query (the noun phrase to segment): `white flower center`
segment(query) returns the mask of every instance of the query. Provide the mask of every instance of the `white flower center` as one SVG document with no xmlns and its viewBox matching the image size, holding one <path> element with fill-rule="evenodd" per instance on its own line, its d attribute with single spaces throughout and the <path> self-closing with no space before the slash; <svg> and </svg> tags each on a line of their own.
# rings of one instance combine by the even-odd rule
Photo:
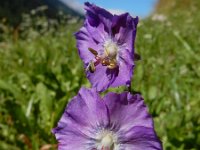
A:
<svg viewBox="0 0 200 150">
<path fill-rule="evenodd" d="M 108 134 L 104 137 L 103 138 L 101 141 L 102 149 L 105 148 L 103 149 L 108 149 L 112 148 L 112 147 L 114 143 L 112 135 Z"/>
<path fill-rule="evenodd" d="M 116 58 L 118 51 L 118 47 L 116 43 L 115 43 L 111 40 L 107 40 L 104 44 L 104 51 L 106 55 L 107 56 L 113 59 L 117 59 Z"/>
<path fill-rule="evenodd" d="M 117 142 L 117 137 L 113 132 L 105 130 L 102 130 L 102 131 L 98 133 L 96 137 L 97 141 L 96 146 L 98 150 L 119 150 L 120 146 Z"/>
</svg>

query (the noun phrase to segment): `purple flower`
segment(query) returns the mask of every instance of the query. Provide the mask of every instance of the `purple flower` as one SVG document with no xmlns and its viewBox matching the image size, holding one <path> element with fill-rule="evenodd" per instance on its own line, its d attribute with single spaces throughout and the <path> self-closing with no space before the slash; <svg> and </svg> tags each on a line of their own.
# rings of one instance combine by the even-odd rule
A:
<svg viewBox="0 0 200 150">
<path fill-rule="evenodd" d="M 103 98 L 101 98 L 95 89 L 90 89 L 82 88 L 79 92 L 69 103 L 56 128 L 53 129 L 53 133 L 54 133 L 59 143 L 58 149 L 61 150 L 161 150 L 162 146 L 155 133 L 151 116 L 148 114 L 147 109 L 142 98 L 139 94 L 133 95 L 127 92 L 120 94 L 113 93 L 109 93 Z"/>
<path fill-rule="evenodd" d="M 134 61 L 134 44 L 136 33 L 136 29 L 138 22 L 138 17 L 133 18 L 127 13 L 120 15 L 113 15 L 104 9 L 91 4 L 87 2 L 85 4 L 86 14 L 86 18 L 83 27 L 75 34 L 77 41 L 77 45 L 79 52 L 79 54 L 84 63 L 86 70 L 87 77 L 90 81 L 93 87 L 98 91 L 103 91 L 110 87 L 115 87 L 123 85 L 130 85 L 133 73 Z"/>
</svg>

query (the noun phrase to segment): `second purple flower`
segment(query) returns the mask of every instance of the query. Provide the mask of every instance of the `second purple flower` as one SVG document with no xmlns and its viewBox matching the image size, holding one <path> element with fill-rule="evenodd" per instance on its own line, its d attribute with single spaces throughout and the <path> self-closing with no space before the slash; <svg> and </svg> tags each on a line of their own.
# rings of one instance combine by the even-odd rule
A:
<svg viewBox="0 0 200 150">
<path fill-rule="evenodd" d="M 53 129 L 53 133 L 54 133 L 59 143 L 58 146 L 58 150 L 162 150 L 162 146 L 154 130 L 153 120 L 149 114 L 145 105 L 142 97 L 138 94 L 133 95 L 127 92 L 124 92 L 120 94 L 114 93 L 109 93 L 101 99 L 100 95 L 93 89 L 81 88 L 78 94 L 70 101 L 63 114 L 56 128 Z"/>
<path fill-rule="evenodd" d="M 86 71 L 87 77 L 90 81 L 92 85 L 96 90 L 101 92 L 105 90 L 110 87 L 115 87 L 123 85 L 130 85 L 133 73 L 134 63 L 134 44 L 136 33 L 136 29 L 138 22 L 138 18 L 133 18 L 127 13 L 120 15 L 113 15 L 104 9 L 96 6 L 89 3 L 85 3 L 86 14 L 86 18 L 83 27 L 75 34 L 77 41 L 77 45 L 79 52 L 79 54 L 84 63 Z"/>
</svg>

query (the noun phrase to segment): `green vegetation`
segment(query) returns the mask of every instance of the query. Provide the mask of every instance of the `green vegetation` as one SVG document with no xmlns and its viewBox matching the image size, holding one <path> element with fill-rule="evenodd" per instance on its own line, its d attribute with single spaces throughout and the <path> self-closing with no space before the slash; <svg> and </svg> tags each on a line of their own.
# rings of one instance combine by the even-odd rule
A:
<svg viewBox="0 0 200 150">
<path fill-rule="evenodd" d="M 62 113 L 69 99 L 75 95 L 81 86 L 89 86 L 89 82 L 85 78 L 83 67 L 78 55 L 73 34 L 80 27 L 81 23 L 74 20 L 65 19 L 65 21 L 59 23 L 54 20 L 48 20 L 46 17 L 34 15 L 23 15 L 23 20 L 18 31 L 14 31 L 3 23 L 0 23 L 0 150 L 22 150 L 20 149 L 34 150 L 56 149 L 56 142 L 50 130 L 55 126 Z M 149 107 L 149 110 L 154 118 L 156 130 L 164 145 L 164 149 L 169 150 L 196 150 L 200 149 L 200 82 L 200 50 L 199 52 L 200 39 L 199 35 L 200 31 L 200 14 L 191 15 L 194 11 L 175 11 L 169 15 L 155 15 L 140 21 L 136 43 L 136 50 L 142 57 L 141 61 L 136 62 L 135 72 L 132 86 L 135 91 L 140 91 L 144 97 L 145 101 Z"/>
</svg>

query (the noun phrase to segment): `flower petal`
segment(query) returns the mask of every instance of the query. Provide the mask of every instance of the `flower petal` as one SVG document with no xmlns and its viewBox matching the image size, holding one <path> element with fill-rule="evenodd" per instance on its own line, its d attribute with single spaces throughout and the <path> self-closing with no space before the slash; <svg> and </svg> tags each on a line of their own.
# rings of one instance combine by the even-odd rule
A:
<svg viewBox="0 0 200 150">
<path fill-rule="evenodd" d="M 151 116 L 148 114 L 147 109 L 142 98 L 140 94 L 132 95 L 127 92 L 125 92 L 121 94 L 111 93 L 109 93 L 103 98 L 108 108 L 110 116 L 110 122 L 120 130 L 118 131 L 122 133 L 129 130 L 135 126 L 142 126 L 144 127 L 153 128 L 153 122 Z"/>
<path fill-rule="evenodd" d="M 157 136 L 153 128 L 149 128 L 141 126 L 136 126 L 129 130 L 125 133 L 119 137 L 119 141 L 124 149 L 129 150 L 162 150 L 162 145 Z"/>
<path fill-rule="evenodd" d="M 90 61 L 94 59 L 94 55 L 88 50 L 88 48 L 92 48 L 96 50 L 96 49 L 100 49 L 97 43 L 95 43 L 95 42 L 90 35 L 91 34 L 87 31 L 86 27 L 82 27 L 75 35 L 77 40 L 77 47 L 79 51 L 79 54 L 81 58 L 85 64 L 90 62 Z"/>
<path fill-rule="evenodd" d="M 101 92 L 102 91 L 106 90 L 113 82 L 118 75 L 118 68 L 112 70 L 108 69 L 104 66 L 103 66 L 100 64 L 96 66 L 96 70 L 95 73 L 90 73 L 88 70 L 87 75 L 87 76 L 90 81 L 92 84 L 93 88 L 97 89 L 96 90 Z"/>
<path fill-rule="evenodd" d="M 96 26 L 96 28 L 99 24 L 99 23 L 103 22 L 105 26 L 105 29 L 109 30 L 112 20 L 113 15 L 109 12 L 102 8 L 98 7 L 95 5 L 91 4 L 88 2 L 86 2 L 85 5 L 86 14 L 86 18 L 90 24 L 92 26 Z"/>
<path fill-rule="evenodd" d="M 119 61 L 120 62 L 119 65 L 119 73 L 118 75 L 113 82 L 111 86 L 111 87 L 115 87 L 119 86 L 124 85 L 130 86 L 132 77 L 133 75 L 134 62 L 133 59 L 133 53 L 130 53 L 130 51 L 126 49 L 124 50 L 122 51 L 124 52 L 120 52 Z"/>
<path fill-rule="evenodd" d="M 104 42 L 107 37 L 108 37 L 108 33 L 104 30 L 104 26 L 103 23 L 98 23 L 100 24 L 96 27 L 91 26 L 88 22 L 86 24 L 88 25 L 85 26 L 88 32 L 91 37 L 96 43 L 97 44 Z M 100 49 L 96 49 L 97 51 Z"/>
<path fill-rule="evenodd" d="M 113 18 L 112 28 L 113 34 L 117 40 L 119 44 L 120 43 L 126 43 L 126 46 L 128 43 L 129 48 L 132 48 L 133 46 L 133 44 L 135 40 L 136 34 L 136 30 L 138 22 L 138 17 L 134 18 L 132 17 L 127 13 L 117 16 L 116 14 Z"/>
<path fill-rule="evenodd" d="M 109 119 L 106 105 L 104 103 L 101 99 L 97 92 L 93 89 L 90 90 L 85 88 L 81 88 L 78 95 L 73 98 L 69 103 L 56 128 L 54 128 L 52 132 L 55 134 L 56 138 L 60 144 L 59 143 L 60 149 L 60 150 L 64 149 L 66 147 L 67 150 L 71 148 L 79 150 L 83 149 L 87 149 L 85 148 L 90 145 L 88 142 L 92 141 L 88 139 L 93 138 L 94 134 L 95 127 L 103 126 L 107 126 L 109 123 Z"/>
</svg>

